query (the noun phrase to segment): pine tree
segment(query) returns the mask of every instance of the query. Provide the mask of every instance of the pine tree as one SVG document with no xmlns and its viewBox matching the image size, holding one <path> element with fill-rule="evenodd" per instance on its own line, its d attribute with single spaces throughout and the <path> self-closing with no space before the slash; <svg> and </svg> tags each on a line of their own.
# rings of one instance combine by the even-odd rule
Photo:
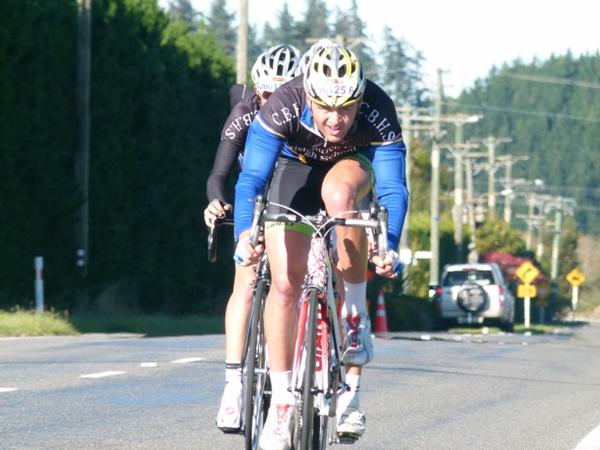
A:
<svg viewBox="0 0 600 450">
<path fill-rule="evenodd" d="M 211 4 L 210 13 L 207 19 L 207 27 L 209 31 L 213 33 L 219 46 L 227 53 L 233 55 L 235 54 L 237 43 L 237 35 L 234 29 L 233 22 L 236 14 L 227 12 L 225 0 L 214 0 Z"/>
<path fill-rule="evenodd" d="M 381 69 L 378 80 L 382 86 L 398 105 L 405 104 L 416 106 L 424 106 L 427 102 L 427 89 L 423 87 L 422 82 L 423 76 L 421 66 L 423 58 L 420 52 L 414 50 L 408 43 L 401 39 L 396 38 L 389 27 L 385 26 L 383 32 L 383 47 L 380 53 L 381 65 Z"/>
<path fill-rule="evenodd" d="M 360 17 L 356 0 L 353 0 L 350 10 L 346 12 L 336 7 L 336 18 L 333 27 L 336 36 L 341 36 L 345 38 L 346 44 L 355 52 L 362 64 L 367 78 L 375 79 L 378 71 L 376 60 L 372 57 L 373 51 L 369 45 L 366 33 L 366 24 Z"/>
<path fill-rule="evenodd" d="M 177 19 L 182 21 L 195 28 L 195 26 L 198 20 L 199 14 L 193 7 L 190 2 L 190 0 L 169 0 L 169 6 L 168 11 L 171 15 Z"/>
<path fill-rule="evenodd" d="M 297 24 L 289 10 L 287 3 L 285 1 L 277 16 L 277 25 L 274 29 L 269 23 L 265 24 L 263 34 L 263 45 L 265 49 L 273 45 L 286 44 L 291 44 L 302 50 L 308 46 L 300 34 Z"/>
<path fill-rule="evenodd" d="M 299 22 L 297 27 L 299 40 L 303 43 L 305 48 L 311 44 L 306 44 L 307 39 L 316 39 L 332 37 L 327 21 L 328 21 L 328 13 L 326 1 L 322 0 L 308 0 L 305 14 L 303 19 Z"/>
</svg>

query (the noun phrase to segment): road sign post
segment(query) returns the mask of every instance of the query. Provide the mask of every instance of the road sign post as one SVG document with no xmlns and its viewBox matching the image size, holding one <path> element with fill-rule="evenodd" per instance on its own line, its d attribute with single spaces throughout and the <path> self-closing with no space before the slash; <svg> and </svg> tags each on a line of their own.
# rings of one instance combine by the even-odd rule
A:
<svg viewBox="0 0 600 450">
<path fill-rule="evenodd" d="M 567 281 L 571 284 L 572 288 L 572 299 L 571 303 L 572 309 L 572 320 L 575 320 L 575 315 L 577 306 L 579 286 L 583 284 L 586 279 L 584 275 L 578 268 L 574 268 L 565 277 Z"/>
<path fill-rule="evenodd" d="M 42 314 L 44 311 L 44 290 L 43 271 L 44 261 L 42 256 L 36 256 L 34 259 L 35 279 L 34 284 L 35 300 L 36 310 L 36 314 Z"/>
<path fill-rule="evenodd" d="M 577 308 L 578 296 L 579 287 L 577 286 L 573 286 L 572 289 L 572 303 L 571 301 L 572 309 L 572 319 L 574 322 L 575 318 L 576 308 Z"/>
<path fill-rule="evenodd" d="M 524 285 L 520 285 L 518 291 L 519 297 L 524 297 L 524 324 L 525 328 L 530 328 L 530 310 L 531 298 L 536 296 L 536 291 L 535 287 L 532 283 L 538 276 L 540 272 L 530 261 L 526 261 L 515 270 L 517 277 L 523 281 Z"/>
<path fill-rule="evenodd" d="M 524 326 L 526 329 L 530 328 L 530 308 L 531 300 L 529 296 L 524 297 Z"/>
</svg>

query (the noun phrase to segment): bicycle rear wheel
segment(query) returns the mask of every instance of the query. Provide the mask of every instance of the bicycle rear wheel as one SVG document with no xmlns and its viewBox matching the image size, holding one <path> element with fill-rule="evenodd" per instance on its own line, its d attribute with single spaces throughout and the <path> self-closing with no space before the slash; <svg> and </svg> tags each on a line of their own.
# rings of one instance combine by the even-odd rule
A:
<svg viewBox="0 0 600 450">
<path fill-rule="evenodd" d="M 295 449 L 300 450 L 308 450 L 312 448 L 315 441 L 314 431 L 318 430 L 315 426 L 316 420 L 314 404 L 315 353 L 317 329 L 318 295 L 318 291 L 314 290 L 310 292 L 308 299 L 308 311 L 306 318 L 303 341 L 301 345 L 303 355 L 300 359 L 299 363 L 304 365 L 304 370 L 302 371 L 301 394 L 301 401 L 295 412 L 295 431 L 294 435 Z M 299 329 L 299 333 L 303 332 Z"/>
<path fill-rule="evenodd" d="M 270 398 L 265 395 L 270 389 L 267 371 L 266 350 L 263 323 L 263 309 L 268 290 L 268 279 L 259 279 L 254 292 L 249 326 L 248 340 L 246 348 L 245 359 L 244 427 L 245 443 L 246 450 L 256 450 L 258 446 L 258 441 L 264 422 L 269 405 Z"/>
</svg>

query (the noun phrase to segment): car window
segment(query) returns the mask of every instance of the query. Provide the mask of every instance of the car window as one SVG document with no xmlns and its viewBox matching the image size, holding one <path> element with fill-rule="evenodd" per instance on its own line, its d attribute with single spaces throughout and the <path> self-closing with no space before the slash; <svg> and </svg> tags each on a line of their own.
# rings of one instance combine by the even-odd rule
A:
<svg viewBox="0 0 600 450">
<path fill-rule="evenodd" d="M 484 286 L 490 284 L 494 284 L 494 278 L 492 272 L 488 270 L 464 270 L 460 271 L 451 271 L 446 273 L 443 282 L 443 286 L 455 286 L 470 283 L 475 283 Z"/>
</svg>

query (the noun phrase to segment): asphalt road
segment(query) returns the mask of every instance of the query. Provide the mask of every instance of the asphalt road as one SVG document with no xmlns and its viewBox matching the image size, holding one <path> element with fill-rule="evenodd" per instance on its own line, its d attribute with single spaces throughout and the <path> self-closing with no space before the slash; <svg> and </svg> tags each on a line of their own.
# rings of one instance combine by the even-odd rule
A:
<svg viewBox="0 0 600 450">
<path fill-rule="evenodd" d="M 361 390 L 362 405 L 367 413 L 367 434 L 351 448 L 358 449 L 572 449 L 600 423 L 600 325 L 586 324 L 570 328 L 568 333 L 541 336 L 501 335 L 458 336 L 444 333 L 425 335 L 418 333 L 393 334 L 387 339 L 376 339 L 376 357 L 365 370 Z M 78 337 L 0 338 L 0 449 L 242 449 L 242 437 L 221 434 L 213 425 L 224 378 L 224 336 L 196 336 L 156 338 L 128 335 L 85 335 Z"/>
</svg>

